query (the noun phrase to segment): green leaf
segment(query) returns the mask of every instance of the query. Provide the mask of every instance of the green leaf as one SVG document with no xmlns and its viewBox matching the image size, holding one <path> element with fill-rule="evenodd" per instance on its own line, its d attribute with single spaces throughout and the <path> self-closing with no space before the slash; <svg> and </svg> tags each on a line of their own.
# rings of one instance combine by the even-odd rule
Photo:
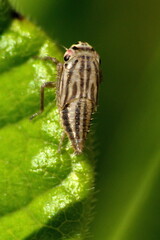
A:
<svg viewBox="0 0 160 240">
<path fill-rule="evenodd" d="M 1 144 L 0 159 L 1 163 L 0 174 L 0 191 L 1 195 L 0 202 L 0 231 L 1 239 L 5 240 L 20 239 L 69 239 L 85 239 L 88 235 L 88 225 L 91 215 L 94 175 L 94 163 L 93 144 L 91 138 L 87 141 L 87 146 L 91 149 L 78 156 L 74 154 L 70 142 L 66 139 L 59 154 L 58 150 L 59 144 L 63 130 L 60 124 L 59 115 L 55 100 L 56 96 L 55 94 L 56 90 L 49 90 L 45 92 L 45 110 L 43 114 L 30 122 L 29 117 L 39 109 L 39 90 L 42 83 L 46 81 L 56 81 L 56 69 L 52 63 L 33 58 L 38 55 L 45 56 L 53 56 L 60 60 L 62 56 L 61 51 L 57 48 L 55 43 L 48 38 L 41 30 L 26 20 L 21 20 L 15 19 L 4 32 L 0 39 L 0 87 L 1 91 L 0 98 L 0 134 Z"/>
<path fill-rule="evenodd" d="M 18 9 L 26 16 L 28 16 L 40 24 L 50 35 L 59 40 L 58 42 L 67 46 L 79 40 L 83 40 L 92 44 L 95 49 L 99 52 L 102 60 L 103 76 L 103 81 L 101 87 L 97 121 L 97 132 L 100 154 L 97 163 L 98 172 L 97 179 L 97 188 L 101 190 L 97 195 L 98 200 L 96 206 L 96 216 L 92 231 L 95 240 L 160 240 L 159 212 L 160 194 L 159 168 L 160 158 L 159 148 L 160 150 L 160 113 L 159 109 L 160 97 L 159 91 L 160 87 L 160 16 L 159 12 L 160 6 L 160 1 L 156 0 L 150 1 L 143 0 L 131 1 L 126 0 L 122 1 L 104 0 L 97 1 L 83 0 L 82 1 L 66 0 L 57 1 L 51 0 L 10 0 L 14 5 Z"/>
</svg>

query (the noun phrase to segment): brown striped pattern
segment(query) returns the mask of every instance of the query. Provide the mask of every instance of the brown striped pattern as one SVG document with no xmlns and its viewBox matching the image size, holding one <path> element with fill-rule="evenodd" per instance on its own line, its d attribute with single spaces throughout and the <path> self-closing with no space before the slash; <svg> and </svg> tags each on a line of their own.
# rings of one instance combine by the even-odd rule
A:
<svg viewBox="0 0 160 240">
<path fill-rule="evenodd" d="M 84 143 L 90 126 L 91 115 L 96 108 L 99 83 L 99 56 L 93 48 L 87 43 L 79 42 L 78 44 L 71 46 L 71 48 L 66 51 L 65 55 L 69 55 L 69 59 L 64 63 L 62 72 L 59 83 L 58 96 L 58 104 L 62 120 L 62 123 L 67 134 L 72 143 L 73 148 L 74 148 L 76 153 L 81 153 L 84 147 Z"/>
</svg>

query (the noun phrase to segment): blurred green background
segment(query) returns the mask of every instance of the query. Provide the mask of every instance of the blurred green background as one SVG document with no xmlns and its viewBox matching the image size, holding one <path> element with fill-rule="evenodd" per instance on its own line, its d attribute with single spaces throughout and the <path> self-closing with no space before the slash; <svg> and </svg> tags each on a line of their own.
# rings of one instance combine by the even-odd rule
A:
<svg viewBox="0 0 160 240">
<path fill-rule="evenodd" d="M 102 59 L 103 81 L 101 86 L 98 112 L 95 117 L 97 146 L 99 153 L 97 160 L 96 195 L 97 200 L 92 228 L 93 239 L 98 240 L 160 240 L 160 195 L 159 191 L 160 187 L 159 178 L 160 174 L 159 170 L 160 156 L 160 100 L 160 2 L 157 0 L 136 0 L 132 1 L 128 0 L 101 0 L 97 1 L 53 0 L 10 0 L 13 6 L 31 20 L 39 25 L 56 41 L 59 46 L 63 45 L 67 47 L 79 40 L 89 42 L 99 53 Z"/>
</svg>

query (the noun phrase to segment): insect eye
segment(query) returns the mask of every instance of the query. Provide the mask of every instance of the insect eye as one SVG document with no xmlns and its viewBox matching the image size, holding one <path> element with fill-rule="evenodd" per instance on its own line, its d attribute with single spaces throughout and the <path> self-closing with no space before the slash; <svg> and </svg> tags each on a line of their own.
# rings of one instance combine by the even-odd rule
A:
<svg viewBox="0 0 160 240">
<path fill-rule="evenodd" d="M 70 57 L 70 55 L 65 55 L 64 57 L 64 61 L 68 61 Z"/>
</svg>

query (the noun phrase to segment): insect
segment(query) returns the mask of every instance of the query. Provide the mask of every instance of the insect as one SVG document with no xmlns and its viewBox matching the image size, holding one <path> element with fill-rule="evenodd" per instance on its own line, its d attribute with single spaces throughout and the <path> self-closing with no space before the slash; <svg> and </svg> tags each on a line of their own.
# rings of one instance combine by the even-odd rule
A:
<svg viewBox="0 0 160 240">
<path fill-rule="evenodd" d="M 96 111 L 98 98 L 98 93 L 99 85 L 101 80 L 100 73 L 100 58 L 97 52 L 88 43 L 79 41 L 77 44 L 73 44 L 68 50 L 67 48 L 64 57 L 64 63 L 61 63 L 56 59 L 52 57 L 47 57 L 41 58 L 45 60 L 50 60 L 57 65 L 58 78 L 56 86 L 57 88 L 57 103 L 61 119 L 62 125 L 71 142 L 76 154 L 83 152 L 85 142 L 90 125 L 91 117 L 92 113 Z M 31 119 L 43 112 L 44 108 L 44 90 L 47 86 L 48 88 L 55 87 L 55 82 L 45 82 L 41 87 L 41 108 L 39 113 L 35 113 L 31 118 Z"/>
</svg>

